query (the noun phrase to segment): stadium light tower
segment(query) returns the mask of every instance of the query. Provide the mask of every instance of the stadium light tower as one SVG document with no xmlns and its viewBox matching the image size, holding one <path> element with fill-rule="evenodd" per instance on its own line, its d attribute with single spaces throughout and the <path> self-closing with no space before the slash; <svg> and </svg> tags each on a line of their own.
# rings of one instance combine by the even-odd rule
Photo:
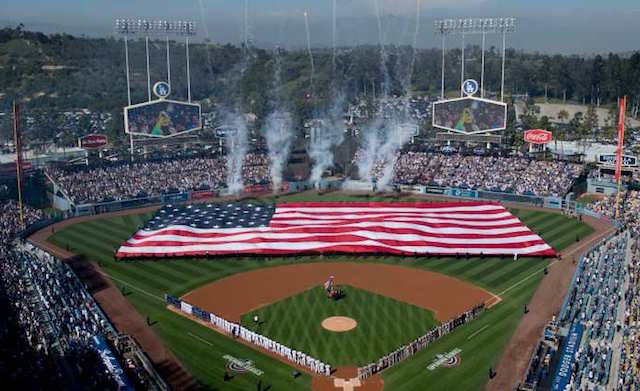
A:
<svg viewBox="0 0 640 391">
<path fill-rule="evenodd" d="M 129 60 L 128 37 L 139 34 L 145 36 L 145 41 L 146 61 L 148 100 L 151 101 L 151 85 L 150 68 L 149 45 L 149 38 L 154 35 L 164 35 L 166 44 L 167 81 L 170 85 L 171 76 L 169 35 L 173 35 L 185 37 L 186 64 L 188 99 L 191 103 L 190 67 L 189 50 L 189 37 L 196 35 L 196 23 L 188 20 L 177 20 L 173 21 L 163 20 L 137 19 L 115 19 L 115 29 L 117 33 L 123 35 L 125 46 L 125 62 L 127 78 L 128 104 L 131 105 Z"/>
<path fill-rule="evenodd" d="M 166 39 L 166 50 L 167 82 L 171 88 L 170 51 L 169 36 L 173 35 L 185 37 L 186 63 L 187 85 L 188 101 L 191 102 L 191 94 L 189 52 L 189 37 L 196 35 L 196 26 L 195 22 L 187 20 L 174 20 L 176 21 L 142 19 L 124 18 L 115 20 L 115 31 L 124 37 L 126 78 L 127 86 L 127 100 L 128 106 L 132 106 L 131 93 L 129 56 L 128 40 L 129 36 L 134 36 L 138 34 L 144 35 L 145 39 L 147 83 L 147 91 L 148 101 L 152 100 L 151 91 L 150 60 L 149 51 L 149 37 L 153 35 L 164 35 Z M 132 162 L 134 158 L 134 144 L 133 135 L 130 133 L 130 150 Z"/>
<path fill-rule="evenodd" d="M 486 33 L 502 34 L 502 59 L 501 82 L 501 100 L 504 101 L 504 82 L 505 68 L 506 46 L 506 34 L 514 32 L 516 25 L 516 19 L 512 17 L 501 17 L 499 18 L 470 18 L 444 19 L 436 20 L 434 25 L 436 34 L 441 36 L 442 48 L 441 91 L 441 99 L 444 99 L 445 89 L 444 79 L 445 75 L 445 40 L 447 35 L 460 34 L 462 38 L 461 67 L 461 96 L 465 96 L 462 90 L 462 85 L 465 79 L 465 36 L 482 34 L 482 59 L 480 88 L 481 92 L 481 97 L 484 97 L 485 49 Z"/>
</svg>

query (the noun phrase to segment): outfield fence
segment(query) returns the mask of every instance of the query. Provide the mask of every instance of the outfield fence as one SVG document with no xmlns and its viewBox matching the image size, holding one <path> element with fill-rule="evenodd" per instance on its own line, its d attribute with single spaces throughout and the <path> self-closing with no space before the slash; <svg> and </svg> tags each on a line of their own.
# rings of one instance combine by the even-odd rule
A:
<svg viewBox="0 0 640 391">
<path fill-rule="evenodd" d="M 168 304 L 186 314 L 197 318 L 209 323 L 215 328 L 235 338 L 239 338 L 253 345 L 285 359 L 290 362 L 305 368 L 313 373 L 330 377 L 332 368 L 331 366 L 302 352 L 297 351 L 233 322 L 227 320 L 212 313 L 205 311 L 171 295 L 165 294 L 165 299 Z"/>
<path fill-rule="evenodd" d="M 499 191 L 417 184 L 413 185 L 401 184 L 394 184 L 385 190 L 414 194 L 439 195 L 456 198 L 525 203 L 553 209 L 564 209 L 593 216 L 593 212 L 570 200 L 569 197 L 539 196 L 532 194 L 518 194 Z M 124 199 L 82 204 L 74 204 L 56 193 L 53 194 L 54 205 L 67 205 L 62 209 L 66 209 L 75 216 L 92 215 L 148 206 L 203 200 L 225 194 L 225 188 L 215 189 L 140 196 Z M 315 188 L 309 181 L 291 181 L 283 183 L 283 192 L 288 193 L 295 193 Z M 346 180 L 340 179 L 321 180 L 317 188 L 324 191 L 345 189 Z M 258 195 L 272 193 L 269 185 L 252 185 L 246 187 L 243 196 Z M 365 190 L 375 192 L 373 188 Z"/>
<path fill-rule="evenodd" d="M 450 333 L 457 328 L 466 324 L 477 317 L 484 312 L 486 304 L 482 303 L 460 315 L 431 329 L 428 333 L 417 338 L 408 344 L 401 347 L 383 356 L 376 361 L 361 367 L 357 368 L 358 377 L 361 381 L 386 369 L 396 365 L 425 349 L 433 342 Z"/>
</svg>

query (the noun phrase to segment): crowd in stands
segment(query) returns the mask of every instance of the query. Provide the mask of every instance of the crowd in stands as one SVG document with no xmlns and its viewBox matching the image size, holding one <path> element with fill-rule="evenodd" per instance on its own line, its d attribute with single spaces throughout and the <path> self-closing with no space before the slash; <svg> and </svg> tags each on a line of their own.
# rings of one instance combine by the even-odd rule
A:
<svg viewBox="0 0 640 391">
<path fill-rule="evenodd" d="M 619 212 L 617 220 L 620 225 L 625 228 L 630 230 L 634 235 L 640 235 L 640 191 L 635 190 L 631 190 L 622 193 L 618 204 Z M 614 194 L 604 196 L 600 199 L 588 205 L 588 208 L 604 216 L 614 219 L 616 218 L 616 210 L 617 196 Z"/>
<path fill-rule="evenodd" d="M 98 336 L 111 344 L 113 351 L 120 353 L 116 343 L 118 335 L 85 287 L 69 266 L 47 253 L 15 237 L 21 231 L 18 208 L 16 201 L 7 201 L 0 206 L 0 309 L 3 315 L 0 319 L 0 378 L 3 389 L 50 389 L 117 390 L 122 384 L 117 381 L 117 375 L 106 366 L 93 340 L 93 336 Z M 114 355 L 120 362 L 121 367 L 132 381 L 145 389 L 157 389 L 139 360 L 131 360 L 122 355 Z M 29 225 L 44 218 L 43 212 L 25 205 L 24 210 L 25 225 Z"/>
<path fill-rule="evenodd" d="M 196 157 L 178 160 L 148 161 L 129 163 L 124 163 L 93 168 L 69 168 L 65 169 L 55 168 L 49 169 L 49 173 L 72 201 L 78 204 L 143 197 L 162 194 L 177 193 L 199 190 L 217 189 L 223 187 L 226 181 L 227 171 L 226 160 L 216 157 Z M 268 181 L 268 157 L 262 153 L 248 153 L 245 158 L 243 169 L 244 184 L 262 184 Z"/>
<path fill-rule="evenodd" d="M 47 357 L 61 356 L 74 365 L 66 366 L 67 372 L 57 371 L 53 373 L 61 384 L 75 383 L 93 389 L 114 389 L 116 386 L 113 379 L 100 362 L 100 358 L 91 345 L 91 337 L 96 334 L 104 333 L 106 322 L 97 312 L 92 298 L 83 288 L 67 266 L 54 259 L 49 255 L 25 245 L 19 248 L 2 250 L 0 269 L 7 297 L 12 305 L 18 324 L 24 333 L 25 346 L 40 354 L 43 360 Z"/>
<path fill-rule="evenodd" d="M 21 229 L 19 222 L 19 214 L 17 201 L 12 200 L 6 200 L 0 206 L 0 246 L 6 246 L 11 239 L 14 238 Z M 25 205 L 23 209 L 25 225 L 29 225 L 44 218 L 44 215 L 42 211 Z"/>
<path fill-rule="evenodd" d="M 428 120 L 431 114 L 431 108 L 433 100 L 427 96 L 414 96 L 410 97 L 398 96 L 390 96 L 385 99 L 381 99 L 376 103 L 380 106 L 374 107 L 370 107 L 366 99 L 362 99 L 357 103 L 349 107 L 347 114 L 347 123 L 352 122 L 356 124 L 364 123 L 381 114 L 385 119 L 397 118 L 404 118 L 407 122 L 422 123 Z"/>
<path fill-rule="evenodd" d="M 640 387 L 640 280 L 640 237 L 629 230 L 621 230 L 612 237 L 591 250 L 582 259 L 578 265 L 560 314 L 549 323 L 533 357 L 522 389 L 549 389 L 557 384 L 562 384 L 559 380 L 560 372 L 567 373 L 568 381 L 567 386 L 561 389 L 568 391 L 587 390 L 602 390 L 631 391 Z M 575 355 L 563 356 L 557 354 L 569 343 L 570 333 L 558 340 L 562 330 L 570 330 L 577 325 L 581 325 L 583 331 L 575 340 L 576 346 Z"/>
<path fill-rule="evenodd" d="M 437 152 L 408 152 L 398 153 L 394 160 L 394 182 L 400 184 L 411 184 L 434 185 L 444 187 L 453 187 L 513 193 L 514 194 L 540 196 L 563 196 L 569 191 L 574 181 L 582 174 L 583 166 L 578 164 L 556 161 L 540 161 L 517 157 L 489 156 L 480 156 L 456 154 L 444 154 Z M 372 177 L 379 179 L 383 175 L 385 162 L 377 162 L 372 169 Z M 358 151 L 352 162 L 356 164 L 362 156 L 362 152 Z"/>
<path fill-rule="evenodd" d="M 626 233 L 616 237 L 604 245 L 596 249 L 586 256 L 578 267 L 575 281 L 568 294 L 567 308 L 560 316 L 560 323 L 567 325 L 581 321 L 585 330 L 572 368 L 571 383 L 575 389 L 595 389 L 600 386 L 603 390 L 609 383 L 612 369 L 611 364 L 616 347 L 614 343 L 614 336 L 621 331 L 621 319 L 623 315 L 620 304 L 623 300 L 621 286 L 625 283 L 628 264 L 627 249 L 628 239 Z"/>
<path fill-rule="evenodd" d="M 0 305 L 3 309 L 0 333 L 0 370 L 5 388 L 49 389 L 76 387 L 80 389 L 115 389 L 116 385 L 106 371 L 95 350 L 91 349 L 88 341 L 91 336 L 104 330 L 107 321 L 93 311 L 94 301 L 67 266 L 54 259 L 49 255 L 28 245 L 13 243 L 13 239 L 20 230 L 18 210 L 16 201 L 10 201 L 3 204 L 0 211 Z M 24 211 L 25 224 L 31 224 L 43 217 L 42 212 L 25 206 Z M 51 359 L 54 355 L 66 357 L 66 362 L 74 365 L 63 365 L 61 361 Z"/>
<path fill-rule="evenodd" d="M 631 259 L 628 269 L 629 280 L 624 288 L 624 299 L 626 307 L 624 316 L 620 358 L 618 366 L 618 371 L 616 389 L 618 391 L 624 391 L 640 389 L 640 378 L 639 374 L 640 366 L 640 238 L 636 238 L 631 248 Z"/>
</svg>

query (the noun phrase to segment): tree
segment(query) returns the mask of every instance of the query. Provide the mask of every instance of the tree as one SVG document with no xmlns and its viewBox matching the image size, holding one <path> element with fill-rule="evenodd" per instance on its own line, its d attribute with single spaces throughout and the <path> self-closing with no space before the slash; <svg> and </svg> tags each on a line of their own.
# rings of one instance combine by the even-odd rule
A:
<svg viewBox="0 0 640 391">
<path fill-rule="evenodd" d="M 107 131 L 107 135 L 109 143 L 116 147 L 122 146 L 124 137 L 123 120 L 123 114 L 121 110 L 116 110 L 111 113 L 111 121 L 109 129 Z"/>
<path fill-rule="evenodd" d="M 526 106 L 525 111 L 521 118 L 522 124 L 525 129 L 531 129 L 536 128 L 538 124 L 538 120 L 537 116 L 539 115 L 540 111 L 540 107 L 536 105 L 532 99 L 528 99 Z"/>
<path fill-rule="evenodd" d="M 594 105 L 590 105 L 587 110 L 586 114 L 584 118 L 584 122 L 583 124 L 585 132 L 586 133 L 590 132 L 593 136 L 596 136 L 596 131 L 598 128 L 598 116 Z"/>
<path fill-rule="evenodd" d="M 546 116 L 542 116 L 538 122 L 537 127 L 538 128 L 548 130 L 550 130 L 551 126 L 551 123 L 548 117 Z"/>
<path fill-rule="evenodd" d="M 559 121 L 564 123 L 568 120 L 569 116 L 569 113 L 565 110 L 563 109 L 559 111 L 557 115 Z"/>
<path fill-rule="evenodd" d="M 574 134 L 581 135 L 579 136 L 583 135 L 583 129 L 584 131 L 583 122 L 583 113 L 581 112 L 576 112 L 574 115 L 573 119 L 569 122 L 569 125 Z"/>
</svg>

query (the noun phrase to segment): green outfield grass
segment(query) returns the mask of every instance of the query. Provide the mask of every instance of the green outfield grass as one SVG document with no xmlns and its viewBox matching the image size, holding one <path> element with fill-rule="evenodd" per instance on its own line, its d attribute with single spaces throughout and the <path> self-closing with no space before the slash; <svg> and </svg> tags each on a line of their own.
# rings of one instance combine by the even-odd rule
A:
<svg viewBox="0 0 640 391">
<path fill-rule="evenodd" d="M 253 361 L 258 368 L 264 371 L 263 385 L 271 385 L 271 390 L 310 390 L 310 377 L 305 375 L 293 380 L 290 367 L 255 351 L 192 321 L 167 310 L 163 298 L 165 293 L 179 296 L 208 282 L 233 274 L 259 268 L 301 262 L 312 262 L 317 260 L 346 262 L 356 260 L 350 256 L 300 257 L 259 259 L 255 258 L 193 259 L 116 262 L 113 257 L 114 250 L 152 215 L 137 213 L 132 215 L 94 220 L 69 226 L 56 232 L 49 240 L 63 249 L 68 247 L 73 251 L 100 263 L 104 272 L 108 274 L 117 285 L 127 290 L 127 298 L 143 316 L 149 316 L 157 333 L 180 360 L 206 388 L 214 390 L 255 390 L 256 377 L 252 375 L 237 376 L 230 382 L 223 382 L 224 364 L 223 355 L 228 354 Z M 477 319 L 435 343 L 412 359 L 384 373 L 385 390 L 479 390 L 486 381 L 489 366 L 495 364 L 523 314 L 523 307 L 529 300 L 543 276 L 542 270 L 548 265 L 549 260 L 521 258 L 517 263 L 509 259 L 481 259 L 374 257 L 357 257 L 363 262 L 380 262 L 435 271 L 473 283 L 501 296 L 504 300 Z M 557 214 L 522 209 L 511 211 L 557 249 L 562 249 L 593 232 L 590 227 L 576 220 Z M 461 365 L 455 369 L 439 369 L 430 373 L 425 368 L 436 354 L 449 351 L 453 346 L 463 349 Z M 326 201 L 345 200 L 363 200 L 362 197 L 294 195 L 280 198 L 287 201 L 318 200 Z M 367 197 L 371 201 L 390 200 L 389 198 Z"/>
<path fill-rule="evenodd" d="M 424 334 L 438 323 L 432 312 L 394 299 L 349 286 L 341 286 L 347 296 L 337 301 L 328 299 L 323 287 L 319 286 L 243 315 L 242 320 L 243 325 L 296 350 L 305 352 L 322 361 L 337 366 L 360 366 L 374 361 L 398 347 Z M 356 328 L 348 332 L 338 333 L 325 330 L 320 324 L 324 319 L 333 316 L 348 316 L 359 322 Z M 254 314 L 266 321 L 257 328 L 253 320 Z"/>
</svg>

